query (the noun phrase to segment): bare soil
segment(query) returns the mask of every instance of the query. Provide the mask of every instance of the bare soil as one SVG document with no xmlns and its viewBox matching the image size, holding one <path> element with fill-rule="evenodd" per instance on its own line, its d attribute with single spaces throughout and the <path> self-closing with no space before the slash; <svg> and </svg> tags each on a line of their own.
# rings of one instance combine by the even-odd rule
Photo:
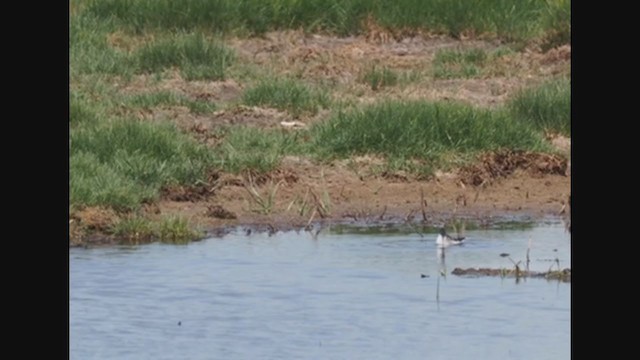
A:
<svg viewBox="0 0 640 360">
<path fill-rule="evenodd" d="M 557 156 L 512 152 L 488 154 L 476 164 L 425 180 L 406 173 L 386 173 L 375 170 L 383 161 L 372 157 L 360 157 L 321 166 L 303 158 L 285 157 L 277 171 L 265 175 L 216 173 L 210 175 L 208 183 L 194 187 L 164 188 L 161 200 L 144 208 L 144 213 L 152 219 L 170 215 L 182 215 L 209 232 L 231 227 L 242 226 L 273 231 L 304 227 L 315 222 L 351 222 L 355 223 L 408 222 L 445 223 L 455 216 L 483 220 L 507 216 L 539 217 L 558 216 L 569 217 L 568 200 L 571 190 L 570 163 L 570 139 L 552 135 L 550 139 L 563 155 Z M 388 34 L 372 32 L 366 36 L 342 38 L 320 35 L 308 35 L 298 31 L 268 33 L 264 38 L 232 39 L 227 43 L 239 54 L 228 80 L 216 82 L 184 81 L 177 71 L 159 81 L 147 76 L 140 76 L 122 85 L 119 90 L 132 93 L 165 90 L 176 91 L 194 99 L 212 100 L 220 109 L 212 114 L 194 115 L 185 107 L 155 109 L 138 115 L 147 120 L 168 119 L 195 138 L 211 146 L 218 143 L 214 130 L 225 125 L 242 125 L 263 128 L 279 128 L 283 122 L 300 121 L 302 125 L 323 120 L 330 111 L 296 117 L 274 109 L 238 105 L 248 83 L 242 81 L 243 73 L 265 72 L 282 75 L 291 75 L 331 87 L 333 96 L 347 102 L 368 103 L 387 98 L 446 100 L 459 100 L 478 106 L 491 107 L 501 104 L 518 89 L 540 83 L 551 76 L 570 72 L 571 46 L 563 46 L 544 53 L 536 49 L 508 53 L 489 66 L 480 78 L 443 80 L 433 79 L 430 75 L 432 60 L 439 49 L 450 48 L 481 47 L 490 50 L 500 47 L 501 43 L 475 40 L 455 40 L 443 37 L 416 36 L 397 40 Z M 105 209 L 89 208 L 73 214 L 70 223 L 70 244 L 75 245 L 113 242 L 117 240 L 105 235 L 118 215 Z M 400 71 L 415 71 L 420 77 L 403 85 L 374 90 L 359 80 L 360 73 L 372 65 L 383 66 Z"/>
<path fill-rule="evenodd" d="M 538 218 L 566 214 L 568 197 L 570 193 L 570 178 L 560 170 L 566 168 L 566 160 L 546 165 L 547 159 L 538 160 L 538 155 L 533 155 L 537 164 L 503 171 L 487 172 L 483 168 L 498 169 L 502 164 L 484 164 L 476 174 L 477 168 L 461 170 L 457 173 L 439 173 L 434 179 L 425 181 L 401 172 L 392 174 L 383 173 L 374 175 L 368 172 L 374 159 L 356 159 L 360 164 L 357 169 L 346 161 L 326 166 L 314 165 L 303 159 L 291 157 L 284 159 L 283 164 L 276 172 L 258 177 L 243 175 L 224 175 L 212 184 L 210 198 L 193 201 L 176 201 L 174 197 L 167 196 L 157 204 L 161 214 L 178 214 L 189 217 L 205 228 L 245 225 L 265 225 L 272 229 L 285 229 L 304 227 L 315 221 L 338 222 L 424 221 L 438 223 L 457 216 L 480 220 L 503 216 L 518 216 Z"/>
</svg>

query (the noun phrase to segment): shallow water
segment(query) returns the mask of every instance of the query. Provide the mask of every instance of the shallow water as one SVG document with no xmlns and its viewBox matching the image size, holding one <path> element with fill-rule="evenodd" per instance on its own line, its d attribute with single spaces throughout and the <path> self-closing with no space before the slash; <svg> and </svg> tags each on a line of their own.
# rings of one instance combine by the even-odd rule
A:
<svg viewBox="0 0 640 360">
<path fill-rule="evenodd" d="M 436 234 L 398 233 L 352 234 L 325 228 L 314 238 L 309 232 L 247 235 L 240 232 L 183 246 L 156 244 L 142 246 L 95 249 L 70 249 L 70 353 L 72 359 L 376 359 L 568 359 L 570 355 L 570 284 L 540 279 L 519 280 L 498 277 L 464 278 L 449 274 L 456 267 L 513 267 L 511 260 L 498 254 L 509 253 L 512 260 L 524 262 L 528 244 L 531 239 L 530 270 L 546 271 L 553 266 L 570 267 L 570 238 L 560 223 L 545 223 L 526 230 L 471 230 L 466 232 L 467 244 L 445 249 L 444 265 L 435 245 Z"/>
</svg>

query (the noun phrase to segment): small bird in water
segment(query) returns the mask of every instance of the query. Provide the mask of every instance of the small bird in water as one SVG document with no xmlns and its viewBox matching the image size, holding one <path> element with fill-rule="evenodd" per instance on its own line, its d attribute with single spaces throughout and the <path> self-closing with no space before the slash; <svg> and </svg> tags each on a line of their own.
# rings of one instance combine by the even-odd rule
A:
<svg viewBox="0 0 640 360">
<path fill-rule="evenodd" d="M 440 246 L 444 247 L 452 245 L 457 245 L 461 244 L 465 237 L 457 236 L 459 237 L 453 237 L 446 233 L 446 231 L 444 227 L 440 229 L 440 232 L 436 240 L 436 244 Z"/>
</svg>

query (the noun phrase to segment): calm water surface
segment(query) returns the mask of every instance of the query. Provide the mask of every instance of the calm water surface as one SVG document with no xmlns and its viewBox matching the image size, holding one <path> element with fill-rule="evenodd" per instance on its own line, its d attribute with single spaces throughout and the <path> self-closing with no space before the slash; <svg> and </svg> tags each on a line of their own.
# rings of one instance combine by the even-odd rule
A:
<svg viewBox="0 0 640 360">
<path fill-rule="evenodd" d="M 515 280 L 506 278 L 462 278 L 450 274 L 455 267 L 514 267 L 509 259 L 498 255 L 507 252 L 514 261 L 525 260 L 527 246 L 531 240 L 531 270 L 547 271 L 552 266 L 570 267 L 570 236 L 559 223 L 545 223 L 526 230 L 467 230 L 467 244 L 446 249 L 444 264 L 439 256 L 435 242 L 436 234 L 352 234 L 325 229 L 315 238 L 308 232 L 246 235 L 240 232 L 183 246 L 153 244 L 144 246 L 95 249 L 70 249 L 70 359 L 537 359 L 570 359 L 570 284 L 540 279 Z"/>
</svg>

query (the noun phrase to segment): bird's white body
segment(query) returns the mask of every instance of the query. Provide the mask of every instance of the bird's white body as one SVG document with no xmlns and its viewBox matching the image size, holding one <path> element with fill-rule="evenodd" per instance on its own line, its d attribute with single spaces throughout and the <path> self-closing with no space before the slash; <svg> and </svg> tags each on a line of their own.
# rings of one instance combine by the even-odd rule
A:
<svg viewBox="0 0 640 360">
<path fill-rule="evenodd" d="M 464 238 L 454 238 L 447 234 L 442 230 L 436 239 L 436 244 L 441 247 L 445 247 L 453 245 L 457 245 L 462 244 Z"/>
</svg>

